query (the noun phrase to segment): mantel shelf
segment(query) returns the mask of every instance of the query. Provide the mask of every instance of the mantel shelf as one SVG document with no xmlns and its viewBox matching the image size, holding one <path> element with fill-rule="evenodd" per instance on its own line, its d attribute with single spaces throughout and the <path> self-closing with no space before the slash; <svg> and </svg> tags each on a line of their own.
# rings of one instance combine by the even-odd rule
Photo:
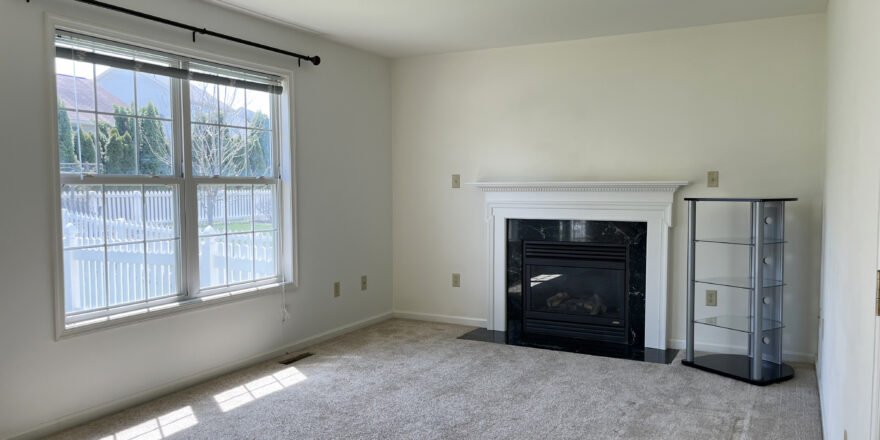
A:
<svg viewBox="0 0 880 440">
<path fill-rule="evenodd" d="M 526 182 L 512 181 L 500 182 L 480 182 L 466 183 L 465 185 L 479 189 L 485 192 L 613 192 L 674 192 L 680 187 L 688 185 L 688 181 L 548 181 Z"/>
</svg>

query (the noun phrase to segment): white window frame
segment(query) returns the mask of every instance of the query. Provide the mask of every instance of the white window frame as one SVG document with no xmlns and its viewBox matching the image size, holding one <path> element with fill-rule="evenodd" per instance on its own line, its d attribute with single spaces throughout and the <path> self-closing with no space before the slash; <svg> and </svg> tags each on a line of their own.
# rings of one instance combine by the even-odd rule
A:
<svg viewBox="0 0 880 440">
<path fill-rule="evenodd" d="M 293 74 L 289 69 L 250 62 L 195 50 L 137 36 L 130 33 L 63 17 L 46 14 L 47 88 L 51 102 L 49 109 L 53 138 L 49 143 L 52 202 L 52 227 L 54 290 L 55 335 L 56 339 L 169 315 L 201 307 L 294 290 L 298 287 L 298 272 L 296 214 L 295 148 L 293 102 Z M 276 191 L 278 214 L 278 277 L 207 289 L 199 289 L 198 265 L 198 202 L 186 198 L 196 196 L 196 184 L 269 184 L 273 178 L 263 180 L 244 177 L 195 177 L 191 174 L 189 127 L 174 129 L 175 171 L 173 176 L 154 178 L 142 176 L 104 176 L 92 179 L 61 175 L 59 167 L 58 129 L 56 101 L 57 97 L 55 67 L 55 34 L 58 29 L 237 68 L 268 73 L 282 78 L 283 93 L 273 99 L 273 167 L 277 167 L 280 181 Z M 116 313 L 68 325 L 65 312 L 64 271 L 61 208 L 61 186 L 66 183 L 87 184 L 172 184 L 178 184 L 180 251 L 180 272 L 182 295 L 114 309 Z M 173 117 L 176 127 L 189 126 L 189 93 L 182 80 L 172 79 L 172 88 L 179 91 L 175 96 L 183 96 L 173 104 Z"/>
</svg>

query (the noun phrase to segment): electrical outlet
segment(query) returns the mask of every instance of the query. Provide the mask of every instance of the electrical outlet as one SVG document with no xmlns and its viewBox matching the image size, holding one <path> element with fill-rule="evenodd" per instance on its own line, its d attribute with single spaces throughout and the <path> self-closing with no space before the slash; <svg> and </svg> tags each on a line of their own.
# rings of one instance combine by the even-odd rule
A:
<svg viewBox="0 0 880 440">
<path fill-rule="evenodd" d="M 452 188 L 456 189 L 459 188 L 460 188 L 460 175 L 458 174 L 453 174 L 452 177 Z"/>
<path fill-rule="evenodd" d="M 717 290 L 706 290 L 706 306 L 713 306 L 711 307 L 717 306 Z"/>
<path fill-rule="evenodd" d="M 460 287 L 461 283 L 461 277 L 459 273 L 453 273 L 452 276 L 452 287 Z"/>
<path fill-rule="evenodd" d="M 719 185 L 719 172 L 717 171 L 709 171 L 707 175 L 707 187 L 718 187 Z"/>
<path fill-rule="evenodd" d="M 334 297 L 339 297 L 341 294 L 341 283 L 339 282 L 334 282 L 333 287 L 333 291 Z"/>
<path fill-rule="evenodd" d="M 366 291 L 367 289 L 367 276 L 365 275 L 364 274 L 361 278 L 361 289 L 362 291 Z"/>
</svg>

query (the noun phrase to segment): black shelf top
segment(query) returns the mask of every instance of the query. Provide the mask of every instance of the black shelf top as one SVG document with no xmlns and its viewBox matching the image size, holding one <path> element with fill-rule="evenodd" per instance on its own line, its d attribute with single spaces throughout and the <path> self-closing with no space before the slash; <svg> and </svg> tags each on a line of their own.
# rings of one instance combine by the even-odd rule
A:
<svg viewBox="0 0 880 440">
<path fill-rule="evenodd" d="M 797 201 L 799 198 L 703 198 L 687 197 L 683 199 L 686 201 L 698 201 L 721 202 L 782 202 Z"/>
</svg>

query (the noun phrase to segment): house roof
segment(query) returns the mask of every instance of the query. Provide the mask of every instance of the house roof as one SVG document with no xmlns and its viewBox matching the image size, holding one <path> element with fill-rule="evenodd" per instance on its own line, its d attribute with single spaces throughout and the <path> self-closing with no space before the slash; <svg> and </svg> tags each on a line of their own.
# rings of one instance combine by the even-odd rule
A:
<svg viewBox="0 0 880 440">
<path fill-rule="evenodd" d="M 95 85 L 92 79 L 63 74 L 56 74 L 57 91 L 59 102 L 63 107 L 70 108 L 75 108 L 74 103 L 78 103 L 79 110 L 90 111 L 95 111 L 95 101 L 94 97 L 97 91 L 97 95 L 98 101 L 103 105 L 111 106 L 115 105 L 124 107 L 130 105 L 100 85 Z M 71 121 L 85 121 L 90 118 L 84 117 L 81 113 L 78 119 L 75 111 L 67 111 Z M 98 115 L 99 120 L 110 124 L 114 124 L 114 118 L 109 115 Z"/>
</svg>

